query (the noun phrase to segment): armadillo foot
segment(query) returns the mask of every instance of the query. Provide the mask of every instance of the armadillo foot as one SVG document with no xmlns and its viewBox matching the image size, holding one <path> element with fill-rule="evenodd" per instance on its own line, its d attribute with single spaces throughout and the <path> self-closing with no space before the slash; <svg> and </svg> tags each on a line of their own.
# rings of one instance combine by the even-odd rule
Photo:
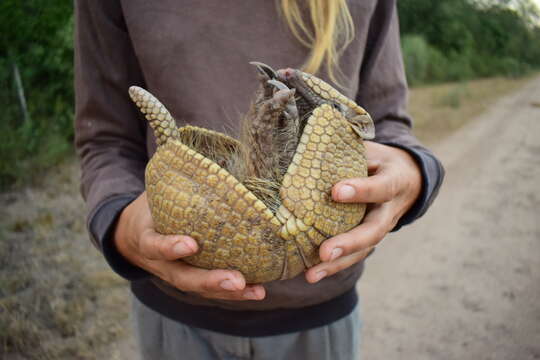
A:
<svg viewBox="0 0 540 360">
<path fill-rule="evenodd" d="M 287 121 L 298 121 L 299 113 L 298 115 L 298 110 L 294 96 L 297 90 L 293 89 L 289 89 L 286 85 L 279 81 L 275 80 L 268 80 L 267 83 L 275 87 L 277 91 L 274 94 L 272 100 L 276 102 L 281 102 L 282 104 L 286 104 L 282 114 Z"/>
</svg>

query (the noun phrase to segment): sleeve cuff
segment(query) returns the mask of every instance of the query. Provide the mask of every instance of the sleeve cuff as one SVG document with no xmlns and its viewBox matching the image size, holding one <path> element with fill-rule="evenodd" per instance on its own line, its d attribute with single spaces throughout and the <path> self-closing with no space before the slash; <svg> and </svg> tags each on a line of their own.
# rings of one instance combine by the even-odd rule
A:
<svg viewBox="0 0 540 360">
<path fill-rule="evenodd" d="M 101 251 L 110 267 L 120 276 L 130 281 L 139 280 L 151 276 L 148 272 L 132 264 L 121 255 L 114 244 L 113 237 L 115 227 L 122 210 L 139 195 L 134 194 L 116 196 L 105 201 L 99 205 L 89 218 L 88 225 L 90 235 L 94 243 Z"/>
<path fill-rule="evenodd" d="M 389 142 L 381 142 L 382 144 L 399 148 L 409 153 L 414 158 L 420 169 L 423 181 L 421 192 L 417 200 L 412 206 L 400 219 L 392 231 L 393 232 L 398 230 L 403 226 L 411 223 L 422 216 L 430 206 L 437 195 L 440 187 L 444 178 L 445 171 L 439 160 L 431 153 L 422 147 L 410 146 Z"/>
</svg>

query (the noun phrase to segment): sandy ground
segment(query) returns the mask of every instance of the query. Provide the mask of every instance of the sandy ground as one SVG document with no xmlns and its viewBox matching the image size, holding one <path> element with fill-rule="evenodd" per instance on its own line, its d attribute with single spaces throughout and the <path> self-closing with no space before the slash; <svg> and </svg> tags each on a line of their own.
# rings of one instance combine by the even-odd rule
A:
<svg viewBox="0 0 540 360">
<path fill-rule="evenodd" d="M 447 173 L 446 180 L 436 202 L 425 216 L 413 225 L 387 237 L 368 261 L 367 271 L 358 285 L 362 300 L 364 325 L 362 350 L 364 359 L 372 360 L 385 359 L 540 359 L 540 192 L 540 78 L 536 78 L 519 91 L 498 101 L 491 109 L 442 141 L 435 141 L 431 147 L 444 163 Z"/>
</svg>

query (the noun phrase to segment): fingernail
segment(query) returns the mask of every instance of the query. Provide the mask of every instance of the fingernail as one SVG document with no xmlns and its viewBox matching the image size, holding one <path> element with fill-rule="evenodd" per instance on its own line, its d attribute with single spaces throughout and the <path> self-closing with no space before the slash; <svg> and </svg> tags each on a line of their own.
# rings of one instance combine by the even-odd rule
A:
<svg viewBox="0 0 540 360">
<path fill-rule="evenodd" d="M 244 292 L 243 295 L 244 298 L 249 299 L 256 300 L 258 298 L 255 292 L 251 290 L 248 290 Z"/>
<path fill-rule="evenodd" d="M 237 290 L 236 289 L 236 288 L 231 280 L 227 279 L 220 282 L 221 289 L 222 288 L 226 290 L 233 291 Z"/>
<path fill-rule="evenodd" d="M 341 248 L 334 248 L 331 252 L 330 261 L 332 261 L 336 259 L 342 255 L 343 251 Z"/>
<path fill-rule="evenodd" d="M 341 185 L 338 191 L 338 199 L 341 200 L 348 200 L 352 199 L 355 195 L 356 191 L 355 190 L 352 186 L 348 185 Z"/>
<path fill-rule="evenodd" d="M 315 277 L 314 282 L 318 282 L 319 281 L 325 277 L 327 276 L 327 271 L 323 270 L 318 272 L 315 275 Z"/>
<path fill-rule="evenodd" d="M 175 244 L 173 248 L 173 252 L 178 256 L 185 256 L 190 254 L 193 252 L 192 249 L 183 242 L 178 242 L 180 243 Z"/>
</svg>

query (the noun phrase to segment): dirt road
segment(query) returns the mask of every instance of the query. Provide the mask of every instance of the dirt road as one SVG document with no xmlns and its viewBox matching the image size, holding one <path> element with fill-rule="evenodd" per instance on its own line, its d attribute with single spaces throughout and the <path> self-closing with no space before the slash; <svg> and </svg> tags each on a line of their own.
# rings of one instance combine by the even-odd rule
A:
<svg viewBox="0 0 540 360">
<path fill-rule="evenodd" d="M 364 323 L 362 351 L 364 360 L 389 359 L 540 359 L 540 78 L 536 78 L 518 92 L 502 99 L 487 112 L 444 140 L 431 146 L 446 166 L 447 177 L 437 201 L 425 217 L 412 226 L 386 238 L 368 262 L 367 270 L 359 285 L 362 302 Z"/>
</svg>

